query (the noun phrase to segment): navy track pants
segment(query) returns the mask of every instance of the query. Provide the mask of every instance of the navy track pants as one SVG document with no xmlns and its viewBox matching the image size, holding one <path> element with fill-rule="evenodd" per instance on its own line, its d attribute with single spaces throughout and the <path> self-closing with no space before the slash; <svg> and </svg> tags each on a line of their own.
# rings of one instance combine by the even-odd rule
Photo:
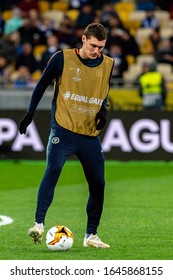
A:
<svg viewBox="0 0 173 280">
<path fill-rule="evenodd" d="M 104 189 L 105 185 L 104 174 L 104 157 L 102 152 L 101 145 L 99 137 L 90 137 L 77 134 L 69 131 L 63 128 L 59 127 L 51 130 L 47 147 L 47 164 L 45 172 L 39 188 L 37 201 L 37 205 L 35 217 L 36 222 L 41 223 L 45 223 L 45 218 L 47 211 L 53 200 L 55 187 L 57 183 L 63 167 L 65 162 L 68 158 L 70 156 L 74 154 L 77 156 L 82 165 L 86 179 L 88 183 L 89 191 L 89 196 L 86 208 L 88 218 L 87 223 L 86 232 L 96 234 L 97 232 L 97 228 L 99 224 L 102 212 L 104 199 Z"/>
</svg>

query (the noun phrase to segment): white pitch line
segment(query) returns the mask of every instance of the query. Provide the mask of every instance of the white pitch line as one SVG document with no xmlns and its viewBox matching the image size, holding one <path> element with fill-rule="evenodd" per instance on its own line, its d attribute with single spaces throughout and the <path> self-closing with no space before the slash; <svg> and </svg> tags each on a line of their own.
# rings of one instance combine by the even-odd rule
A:
<svg viewBox="0 0 173 280">
<path fill-rule="evenodd" d="M 0 215 L 0 226 L 5 226 L 3 225 L 11 224 L 13 221 L 13 219 L 4 215 Z"/>
</svg>

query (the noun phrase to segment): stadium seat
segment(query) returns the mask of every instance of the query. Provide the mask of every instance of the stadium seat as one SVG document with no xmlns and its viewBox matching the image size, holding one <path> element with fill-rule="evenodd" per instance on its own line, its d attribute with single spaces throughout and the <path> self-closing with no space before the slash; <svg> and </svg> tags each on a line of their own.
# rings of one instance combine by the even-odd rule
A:
<svg viewBox="0 0 173 280">
<path fill-rule="evenodd" d="M 129 13 L 125 11 L 121 11 L 119 12 L 118 13 L 118 14 L 120 18 L 123 23 L 127 22 L 129 18 Z"/>
<path fill-rule="evenodd" d="M 119 3 L 115 3 L 114 6 L 115 11 L 119 13 L 120 12 L 125 11 L 129 13 L 135 10 L 136 8 L 136 4 L 133 2 L 117 2 Z"/>
<path fill-rule="evenodd" d="M 79 10 L 77 9 L 71 9 L 69 10 L 68 10 L 64 13 L 73 21 L 75 21 L 77 18 L 79 14 Z"/>
<path fill-rule="evenodd" d="M 134 29 L 135 30 L 141 27 L 141 21 L 139 20 L 132 20 L 129 18 L 129 14 L 128 16 L 128 20 L 124 23 L 126 24 L 126 28 L 130 29 Z"/>
<path fill-rule="evenodd" d="M 141 54 L 139 55 L 138 55 L 136 59 L 136 63 L 142 65 L 145 63 L 151 63 L 155 62 L 155 59 L 153 55 L 145 54 Z"/>
<path fill-rule="evenodd" d="M 164 75 L 166 77 L 168 75 L 172 75 L 173 77 L 173 74 L 172 69 L 173 69 L 171 65 L 167 63 L 157 63 L 157 71 L 158 71 Z"/>
<path fill-rule="evenodd" d="M 172 27 L 173 29 L 173 19 L 168 19 L 170 20 L 167 20 L 162 23 L 162 27 Z"/>
<path fill-rule="evenodd" d="M 38 81 L 40 79 L 42 72 L 39 70 L 35 71 L 34 74 L 33 72 L 31 76 L 34 81 Z"/>
<path fill-rule="evenodd" d="M 139 47 L 140 47 L 140 51 L 143 56 L 144 54 L 147 55 L 152 54 L 154 50 L 153 47 L 153 45 L 150 39 L 149 38 L 145 38 L 145 40 L 141 43 Z"/>
<path fill-rule="evenodd" d="M 11 18 L 12 16 L 12 11 L 10 10 L 6 10 L 2 12 L 2 19 L 5 21 Z"/>
<path fill-rule="evenodd" d="M 140 74 L 142 71 L 142 65 L 138 64 L 131 64 L 130 66 L 129 64 L 128 70 L 124 72 L 123 77 L 124 81 L 126 84 L 131 83 L 133 83 Z"/>
<path fill-rule="evenodd" d="M 165 79 L 167 87 L 168 90 L 172 91 L 173 89 L 173 75 L 172 74 L 170 75 L 171 74 L 167 75 Z M 169 97 L 171 96 L 172 103 L 171 101 L 172 104 L 173 102 L 172 94 L 168 94 L 166 101 L 167 99 L 167 103 L 169 103 L 170 102 Z"/>
<path fill-rule="evenodd" d="M 132 35 L 135 36 L 137 29 L 141 27 L 141 23 L 146 14 L 146 12 L 144 11 L 131 11 L 133 12 L 129 13 L 128 17 L 128 21 L 126 21 L 124 25 L 125 25 L 126 28 L 128 28 Z"/>
<path fill-rule="evenodd" d="M 157 70 L 161 73 L 162 73 L 163 76 L 166 82 L 167 87 L 170 91 L 171 88 L 173 91 L 173 67 L 171 65 L 164 63 L 158 63 L 157 66 Z"/>
<path fill-rule="evenodd" d="M 114 6 L 115 11 L 117 12 L 120 18 L 125 25 L 128 20 L 129 20 L 129 16 L 135 9 L 135 3 L 129 2 L 117 2 L 119 3 L 115 3 Z"/>
<path fill-rule="evenodd" d="M 128 20 L 123 22 L 125 28 L 129 30 L 130 34 L 135 37 L 137 29 L 140 28 L 141 24 L 139 21 L 132 21 L 128 19 Z"/>
<path fill-rule="evenodd" d="M 38 45 L 36 47 L 35 45 L 33 52 L 35 57 L 39 62 L 43 53 L 47 48 L 47 46 L 45 45 Z"/>
<path fill-rule="evenodd" d="M 162 24 L 166 21 L 170 19 L 170 15 L 168 11 L 158 10 L 153 12 L 155 13 L 154 14 L 157 19 L 158 19 L 160 26 L 162 26 Z"/>
<path fill-rule="evenodd" d="M 161 26 L 160 31 L 161 38 L 165 39 L 169 39 L 172 35 L 173 37 L 173 27 L 162 27 Z"/>
<path fill-rule="evenodd" d="M 48 1 L 41 0 L 39 1 L 38 2 L 39 9 L 41 14 L 49 10 L 50 8 L 50 2 Z"/>
<path fill-rule="evenodd" d="M 138 29 L 137 29 L 135 37 L 136 40 L 139 45 L 140 47 L 144 41 L 152 34 L 153 30 L 152 28 L 140 28 Z"/>
<path fill-rule="evenodd" d="M 43 17 L 49 17 L 55 24 L 55 28 L 59 28 L 60 23 L 61 23 L 64 18 L 64 13 L 63 11 L 59 11 L 55 10 L 57 11 L 53 10 L 49 10 L 51 11 L 48 11 L 42 14 Z"/>
<path fill-rule="evenodd" d="M 128 65 L 134 64 L 135 62 L 135 57 L 134 56 L 129 54 L 130 55 L 126 55 L 126 60 L 127 58 Z"/>
<path fill-rule="evenodd" d="M 145 17 L 146 15 L 146 11 L 142 11 L 134 10 L 136 11 L 132 11 L 129 15 L 129 20 L 134 21 L 140 21 L 138 22 L 142 23 L 142 21 Z"/>
<path fill-rule="evenodd" d="M 51 8 L 52 10 L 56 10 L 63 11 L 63 12 L 67 11 L 69 7 L 69 3 L 66 1 L 56 1 L 51 4 Z"/>
</svg>

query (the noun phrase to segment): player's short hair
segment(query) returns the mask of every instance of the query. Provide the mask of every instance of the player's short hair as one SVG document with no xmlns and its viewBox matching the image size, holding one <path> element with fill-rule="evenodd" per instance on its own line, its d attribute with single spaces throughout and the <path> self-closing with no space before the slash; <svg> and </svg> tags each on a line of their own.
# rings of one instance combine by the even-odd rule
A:
<svg viewBox="0 0 173 280">
<path fill-rule="evenodd" d="M 92 37 L 96 37 L 95 38 L 100 41 L 105 40 L 107 40 L 107 32 L 105 28 L 102 24 L 98 23 L 92 23 L 88 25 L 84 31 L 84 34 L 88 40 L 89 39 Z"/>
</svg>

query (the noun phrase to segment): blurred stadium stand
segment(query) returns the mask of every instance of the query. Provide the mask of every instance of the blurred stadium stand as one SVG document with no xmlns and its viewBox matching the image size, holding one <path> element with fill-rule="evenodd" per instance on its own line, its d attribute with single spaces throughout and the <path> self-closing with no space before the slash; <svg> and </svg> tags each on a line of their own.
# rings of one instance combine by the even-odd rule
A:
<svg viewBox="0 0 173 280">
<path fill-rule="evenodd" d="M 155 49 L 154 51 L 150 40 L 150 36 L 153 32 L 153 28 L 142 28 L 141 25 L 142 20 L 146 17 L 146 10 L 151 8 L 151 3 L 154 12 L 154 16 L 158 19 L 160 32 L 161 40 L 169 40 L 169 38 L 173 37 L 173 18 L 172 14 L 173 8 L 172 4 L 169 5 L 169 9 L 165 10 L 161 9 L 159 1 L 154 6 L 151 1 L 147 1 L 123 0 L 121 1 L 110 1 L 114 10 L 119 16 L 124 28 L 128 29 L 131 35 L 135 38 L 140 50 L 140 54 L 136 57 L 131 54 L 126 54 L 127 60 L 129 65 L 128 70 L 123 73 L 123 87 L 121 84 L 121 90 L 125 90 L 128 94 L 129 89 L 136 92 L 137 88 L 133 85 L 136 78 L 141 72 L 143 63 L 149 62 L 155 60 Z M 72 21 L 73 26 L 75 27 L 75 22 L 80 12 L 80 8 L 72 8 L 70 0 L 53 1 L 43 0 L 37 0 L 38 3 L 40 14 L 43 18 L 48 16 L 55 24 L 55 28 L 58 29 L 63 21 L 65 15 L 69 17 Z M 21 103 L 25 106 L 28 97 L 31 93 L 31 89 L 23 89 L 18 94 L 18 90 L 14 89 L 12 83 L 1 85 L 0 94 L 0 106 L 2 107 L 14 103 L 14 107 Z M 173 91 L 173 64 L 165 63 L 159 63 L 158 61 L 157 70 L 163 74 L 166 80 L 169 92 L 168 103 L 169 111 L 172 107 Z M 1 19 L 5 22 L 12 17 L 12 6 L 22 1 L 6 1 L 10 4 L 8 9 L 7 2 L 5 8 L 1 5 Z M 34 55 L 39 61 L 43 52 L 46 48 L 46 45 L 42 44 L 34 47 Z M 100 16 L 103 5 L 109 1 L 100 1 L 101 5 L 99 10 L 98 5 L 99 1 L 95 1 L 97 2 L 96 16 Z M 119 86 L 117 92 L 116 91 L 117 85 L 112 84 L 111 87 L 114 91 L 115 98 L 111 99 L 116 103 L 116 95 L 120 88 Z M 37 72 L 33 74 L 35 82 L 39 79 L 41 73 Z M 132 98 L 133 94 L 129 93 L 130 98 Z M 3 36 L 2 33 L 0 39 L 3 40 Z M 116 105 L 111 108 L 118 108 Z M 9 101 L 7 104 L 5 100 Z M 144 2 L 146 2 L 144 6 Z M 172 54 L 173 56 L 173 49 Z"/>
</svg>

